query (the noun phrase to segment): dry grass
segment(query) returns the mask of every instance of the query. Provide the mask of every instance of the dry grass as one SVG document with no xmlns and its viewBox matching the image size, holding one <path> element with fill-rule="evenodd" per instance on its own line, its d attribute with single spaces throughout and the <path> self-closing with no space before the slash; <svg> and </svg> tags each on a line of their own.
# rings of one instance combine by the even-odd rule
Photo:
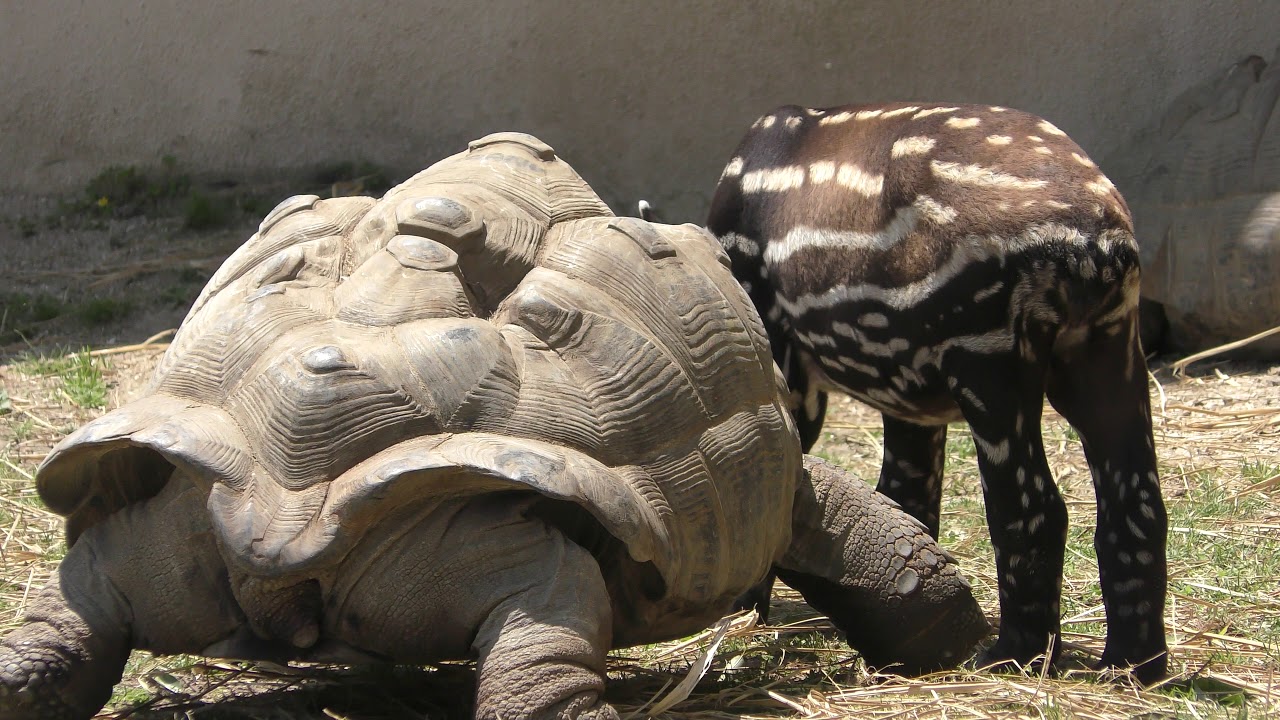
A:
<svg viewBox="0 0 1280 720">
<path fill-rule="evenodd" d="M 1046 414 L 1044 437 L 1073 519 L 1064 590 L 1064 640 L 1074 668 L 1058 676 L 1006 675 L 964 671 L 910 680 L 870 674 L 822 618 L 782 585 L 775 594 L 774 627 L 756 627 L 749 616 L 734 619 L 692 694 L 662 715 L 671 718 L 790 717 L 948 718 L 987 717 L 1078 718 L 1154 717 L 1229 718 L 1280 716 L 1280 424 L 1280 369 L 1206 364 L 1182 380 L 1160 372 L 1152 381 L 1157 440 L 1170 519 L 1170 598 L 1166 609 L 1175 678 L 1163 688 L 1145 689 L 1083 669 L 1100 654 L 1105 630 L 1090 535 L 1095 506 L 1078 438 L 1055 414 Z M 237 664 L 135 654 L 105 718 L 253 718 L 257 719 L 467 717 L 474 679 L 468 664 L 364 670 Z M 59 519 L 39 506 L 30 478 L 40 459 L 64 433 L 103 410 L 74 403 L 70 369 L 89 363 L 105 380 L 107 406 L 116 406 L 137 393 L 163 344 L 54 362 L 18 361 L 0 368 L 0 631 L 16 625 L 29 592 L 41 586 L 64 552 Z M 996 611 L 992 555 L 985 528 L 972 443 L 961 427 L 950 432 L 942 542 L 961 559 L 988 614 Z M 682 641 L 615 652 L 608 696 L 624 715 L 640 717 L 679 682 L 712 638 L 710 631 Z M 819 453 L 870 479 L 879 474 L 879 418 L 850 401 L 836 400 Z"/>
</svg>

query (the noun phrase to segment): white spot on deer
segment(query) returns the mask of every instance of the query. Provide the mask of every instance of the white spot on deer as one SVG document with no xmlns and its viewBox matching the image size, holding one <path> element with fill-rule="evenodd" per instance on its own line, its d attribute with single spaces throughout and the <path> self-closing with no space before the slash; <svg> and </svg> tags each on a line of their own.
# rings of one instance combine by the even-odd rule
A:
<svg viewBox="0 0 1280 720">
<path fill-rule="evenodd" d="M 858 111 L 854 116 L 856 120 L 861 121 L 877 118 L 886 112 L 882 109 L 873 109 L 871 110 L 866 110 Z"/>
<path fill-rule="evenodd" d="M 934 175 L 940 179 L 965 185 L 1021 190 L 1029 190 L 1042 188 L 1048 184 L 1047 180 L 1021 178 L 975 164 L 962 164 L 936 160 L 932 160 L 931 167 Z"/>
<path fill-rule="evenodd" d="M 1009 440 L 1005 438 L 996 443 L 991 443 L 976 433 L 972 433 L 973 438 L 979 449 L 987 460 L 995 465 L 1001 465 L 1008 460 L 1010 453 Z"/>
<path fill-rule="evenodd" d="M 1027 139 L 1037 143 L 1043 143 L 1044 141 L 1042 137 L 1035 135 L 1026 135 Z"/>
<path fill-rule="evenodd" d="M 1042 146 L 1037 146 L 1034 150 L 1036 153 L 1044 155 L 1052 155 L 1054 154 L 1052 150 L 1046 146 L 1040 145 Z"/>
<path fill-rule="evenodd" d="M 954 208 L 943 205 L 927 195 L 918 195 L 913 205 L 924 218 L 937 225 L 945 225 L 955 220 L 958 214 Z"/>
<path fill-rule="evenodd" d="M 1069 210 L 1072 206 L 1066 203 L 1054 200 L 1047 200 L 1043 202 L 1047 206 L 1053 209 L 1060 210 Z"/>
<path fill-rule="evenodd" d="M 835 359 L 824 355 L 819 357 L 819 362 L 824 365 L 836 370 L 844 370 L 840 363 Z"/>
<path fill-rule="evenodd" d="M 1018 410 L 1015 417 L 1015 432 L 1017 435 L 1021 435 L 1023 431 L 1024 421 L 1024 415 L 1022 410 Z M 1020 467 L 1019 472 L 1022 473 L 1024 472 Z"/>
<path fill-rule="evenodd" d="M 908 156 L 925 154 L 931 151 L 936 144 L 936 139 L 923 136 L 908 136 L 895 141 L 891 149 L 891 157 L 896 158 Z"/>
<path fill-rule="evenodd" d="M 1027 528 L 1028 532 L 1034 534 L 1044 524 L 1046 517 L 1042 512 L 1032 517 L 1028 522 L 1028 526 Z"/>
<path fill-rule="evenodd" d="M 881 115 L 882 118 L 890 118 L 913 113 L 921 109 L 917 106 L 906 106 L 904 107 L 888 111 L 884 111 Z"/>
<path fill-rule="evenodd" d="M 1126 523 L 1132 535 L 1139 540 L 1145 540 L 1148 538 L 1138 525 L 1134 522 L 1132 518 L 1126 518 Z"/>
<path fill-rule="evenodd" d="M 1033 478 L 1033 483 L 1035 487 L 1038 492 L 1044 492 L 1046 487 L 1045 478 L 1037 473 Z"/>
<path fill-rule="evenodd" d="M 1007 135 L 994 135 L 994 134 L 986 137 L 985 139 L 987 143 L 994 145 L 1000 145 L 998 146 L 1008 145 L 1012 142 L 1013 138 Z"/>
<path fill-rule="evenodd" d="M 767 279 L 769 276 L 769 269 L 767 265 L 762 263 L 759 268 L 758 272 L 759 276 L 763 279 Z M 774 310 L 777 310 L 780 314 L 781 309 L 775 306 Z"/>
<path fill-rule="evenodd" d="M 826 111 L 825 109 L 806 108 L 805 113 L 811 117 L 815 117 L 825 115 Z"/>
<path fill-rule="evenodd" d="M 819 124 L 822 125 L 841 124 L 853 118 L 854 114 L 848 111 L 844 111 L 833 115 L 828 115 L 819 119 Z"/>
<path fill-rule="evenodd" d="M 1025 468 L 1019 467 L 1016 472 L 1016 482 L 1020 487 L 1025 485 L 1026 481 L 1026 472 Z"/>
<path fill-rule="evenodd" d="M 774 267 L 783 263 L 799 250 L 806 248 L 825 248 L 855 250 L 865 249 L 883 251 L 893 247 L 903 240 L 914 228 L 918 220 L 918 211 L 911 207 L 898 208 L 899 210 L 885 227 L 877 232 L 838 231 L 798 226 L 789 231 L 782 240 L 770 242 L 764 252 L 765 263 Z"/>
<path fill-rule="evenodd" d="M 837 357 L 837 361 L 843 366 L 874 378 L 879 378 L 880 374 L 879 370 L 873 366 L 861 363 L 849 357 L 841 355 Z M 887 452 L 886 458 L 891 457 Z"/>
<path fill-rule="evenodd" d="M 820 345 L 835 348 L 837 345 L 835 338 L 821 333 L 810 332 L 808 333 L 797 333 L 797 337 L 806 344 L 812 346 Z"/>
<path fill-rule="evenodd" d="M 782 192 L 802 186 L 804 182 L 806 174 L 805 168 L 798 166 L 785 166 L 785 167 L 757 170 L 745 173 L 742 177 L 741 184 L 743 193 L 770 192 Z"/>
<path fill-rule="evenodd" d="M 889 323 L 887 316 L 882 313 L 865 313 L 859 317 L 858 321 L 861 326 L 872 328 L 884 328 L 888 327 Z"/>
<path fill-rule="evenodd" d="M 958 129 L 967 129 L 975 127 L 981 123 L 981 119 L 976 117 L 963 118 L 953 117 L 946 120 L 945 125 L 948 127 Z"/>
<path fill-rule="evenodd" d="M 961 388 L 960 393 L 969 405 L 980 412 L 986 412 L 985 406 L 973 391 L 968 388 Z"/>
<path fill-rule="evenodd" d="M 1128 565 L 1132 563 L 1132 557 L 1128 552 L 1120 551 L 1117 556 L 1118 558 L 1123 564 Z"/>
<path fill-rule="evenodd" d="M 1030 508 L 1031 502 L 1031 497 L 1027 492 L 1022 493 L 1020 501 L 1023 509 L 1025 510 Z"/>
<path fill-rule="evenodd" d="M 744 159 L 741 157 L 733 157 L 725 167 L 721 176 L 721 180 L 728 178 L 737 177 L 741 174 L 744 167 Z"/>
<path fill-rule="evenodd" d="M 1114 586 L 1115 591 L 1121 593 L 1126 593 L 1141 588 L 1145 582 L 1140 578 L 1132 578 L 1128 580 L 1115 583 Z"/>
<path fill-rule="evenodd" d="M 936 114 L 941 114 L 954 112 L 960 108 L 954 107 L 934 107 L 920 110 L 913 115 L 913 119 L 919 119 Z"/>
<path fill-rule="evenodd" d="M 1136 553 L 1136 557 L 1139 563 L 1143 565 L 1151 565 L 1154 561 L 1154 555 L 1150 552 L 1145 550 L 1141 550 Z"/>
<path fill-rule="evenodd" d="M 810 181 L 816 184 L 822 184 L 828 182 L 835 176 L 836 166 L 834 162 L 830 161 L 820 161 L 812 163 L 809 167 L 809 177 Z"/>
<path fill-rule="evenodd" d="M 856 165 L 845 163 L 840 166 L 836 178 L 837 183 L 854 191 L 866 197 L 872 198 L 877 197 L 882 193 L 884 176 L 869 174 Z"/>
<path fill-rule="evenodd" d="M 1055 126 L 1046 120 L 1041 120 L 1038 126 L 1041 130 L 1048 134 L 1052 135 L 1065 137 L 1066 133 Z"/>
<path fill-rule="evenodd" d="M 1097 195 L 1104 196 L 1108 196 L 1115 188 L 1114 184 L 1104 175 L 1100 175 L 1093 181 L 1086 184 L 1086 188 Z"/>
<path fill-rule="evenodd" d="M 1153 520 L 1155 519 L 1155 514 L 1153 509 L 1150 504 L 1142 503 L 1139 508 L 1142 515 L 1148 519 Z"/>
<path fill-rule="evenodd" d="M 752 293 L 753 287 L 750 281 L 743 281 L 741 284 L 742 289 L 748 294 Z"/>
<path fill-rule="evenodd" d="M 1008 109 L 1000 106 L 989 106 L 989 112 L 999 113 L 1006 112 Z"/>
<path fill-rule="evenodd" d="M 784 124 L 788 130 L 794 130 L 799 127 L 803 120 L 800 116 L 791 116 L 786 119 Z"/>
<path fill-rule="evenodd" d="M 1035 206 L 1039 202 L 1034 199 L 1029 199 L 1025 200 L 1021 203 L 1021 208 L 1030 208 Z"/>
<path fill-rule="evenodd" d="M 976 292 L 973 297 L 974 304 L 980 303 L 998 293 L 1004 288 L 1004 281 L 996 281 L 995 283 Z"/>
<path fill-rule="evenodd" d="M 762 128 L 767 129 L 772 127 L 776 122 L 776 116 L 770 115 L 763 118 L 761 124 Z"/>
<path fill-rule="evenodd" d="M 1074 160 L 1081 165 L 1088 168 L 1092 168 L 1096 167 L 1095 163 L 1089 158 L 1074 152 L 1070 153 Z"/>
<path fill-rule="evenodd" d="M 1022 556 L 1017 554 L 1010 554 L 1007 561 L 1009 568 L 1015 568 L 1022 563 Z"/>
<path fill-rule="evenodd" d="M 773 305 L 767 313 L 767 318 L 771 321 L 776 322 L 780 320 L 782 316 L 782 308 L 777 305 Z"/>
</svg>

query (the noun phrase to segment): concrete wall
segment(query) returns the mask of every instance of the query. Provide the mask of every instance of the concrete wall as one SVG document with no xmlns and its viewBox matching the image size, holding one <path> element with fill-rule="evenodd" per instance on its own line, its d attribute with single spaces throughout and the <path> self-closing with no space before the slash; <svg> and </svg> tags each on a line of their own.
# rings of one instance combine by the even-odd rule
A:
<svg viewBox="0 0 1280 720">
<path fill-rule="evenodd" d="M 1270 58 L 1280 24 L 1280 3 L 1273 0 L 1071 0 L 910 0 L 895 2 L 736 0 L 614 2 L 563 0 L 440 1 L 204 0 L 197 2 L 0 0 L 0 191 L 53 191 L 75 187 L 109 164 L 150 164 L 169 153 L 190 169 L 233 172 L 300 167 L 328 160 L 369 160 L 405 174 L 462 148 L 472 138 L 503 128 L 534 132 L 555 147 L 620 211 L 642 196 L 660 205 L 669 220 L 700 220 L 721 167 L 752 119 L 779 103 L 825 105 L 898 99 L 987 102 L 1019 107 L 1047 116 L 1101 159 L 1162 110 L 1169 99 L 1208 73 L 1251 52 Z"/>
</svg>

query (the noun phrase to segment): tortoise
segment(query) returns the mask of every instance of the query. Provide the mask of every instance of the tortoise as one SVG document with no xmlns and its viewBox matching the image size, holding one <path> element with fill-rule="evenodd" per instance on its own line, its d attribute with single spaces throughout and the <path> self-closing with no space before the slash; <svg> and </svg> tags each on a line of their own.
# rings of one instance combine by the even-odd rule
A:
<svg viewBox="0 0 1280 720">
<path fill-rule="evenodd" d="M 449 658 L 478 658 L 476 717 L 618 717 L 601 697 L 609 649 L 682 637 L 714 622 L 771 569 L 831 618 L 869 663 L 915 673 L 960 662 L 989 628 L 963 576 L 917 521 L 837 467 L 803 456 L 762 326 L 713 238 L 694 225 L 666 226 L 615 216 L 551 147 L 529 135 L 499 132 L 417 174 L 381 198 L 296 196 L 281 203 L 214 275 L 189 312 L 144 396 L 83 426 L 60 443 L 41 464 L 36 480 L 42 501 L 66 518 L 67 554 L 49 584 L 27 605 L 25 624 L 0 642 L 0 718 L 87 719 L 106 702 L 132 648 L 240 659 L 419 664 Z"/>
</svg>

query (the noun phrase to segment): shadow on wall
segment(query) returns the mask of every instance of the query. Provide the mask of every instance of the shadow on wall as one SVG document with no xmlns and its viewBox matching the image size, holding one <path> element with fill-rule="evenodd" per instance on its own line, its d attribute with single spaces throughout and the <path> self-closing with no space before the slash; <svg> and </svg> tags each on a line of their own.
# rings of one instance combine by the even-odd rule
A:
<svg viewBox="0 0 1280 720">
<path fill-rule="evenodd" d="M 1276 118 L 1280 86 L 1280 55 L 1269 62 L 1252 55 L 1211 76 L 1176 98 L 1159 118 L 1105 164 L 1109 173 L 1125 194 L 1135 218 L 1143 262 L 1143 295 L 1147 303 L 1143 347 L 1194 351 L 1246 338 L 1280 325 L 1280 118 Z M 1280 335 L 1250 344 L 1242 353 L 1254 357 L 1280 359 Z M 1161 314 L 1166 322 L 1164 337 L 1159 336 Z"/>
</svg>

